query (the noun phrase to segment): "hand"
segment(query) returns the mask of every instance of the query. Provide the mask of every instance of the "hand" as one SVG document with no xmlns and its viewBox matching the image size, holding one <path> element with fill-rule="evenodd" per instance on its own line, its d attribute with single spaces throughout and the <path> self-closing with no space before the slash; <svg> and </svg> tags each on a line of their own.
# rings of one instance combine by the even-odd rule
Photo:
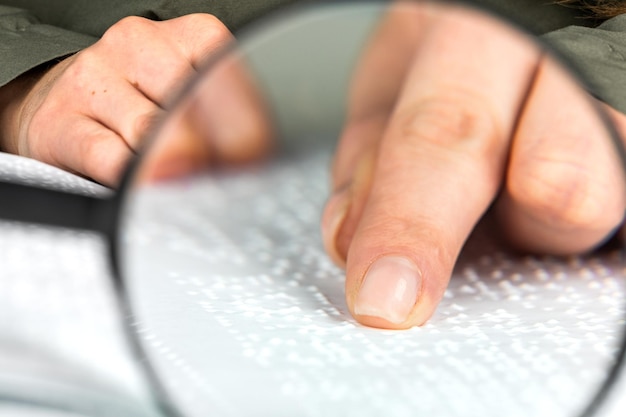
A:
<svg viewBox="0 0 626 417">
<path fill-rule="evenodd" d="M 157 22 L 137 17 L 127 17 L 111 27 L 97 43 L 57 64 L 34 81 L 20 80 L 2 89 L 12 98 L 12 102 L 5 104 L 2 120 L 7 121 L 0 131 L 0 143 L 3 150 L 43 161 L 88 177 L 110 186 L 115 186 L 128 160 L 140 147 L 154 120 L 162 115 L 174 90 L 189 79 L 204 60 L 225 44 L 232 41 L 232 36 L 224 25 L 212 15 L 195 14 L 161 22 Z M 247 129 L 245 124 L 240 123 L 223 134 L 237 137 L 236 142 L 224 137 L 212 144 L 214 151 L 226 158 L 240 159 L 259 152 L 263 146 L 253 137 L 246 143 L 246 132 L 236 132 L 237 125 Z M 227 120 L 232 108 L 240 105 L 236 97 L 219 104 L 212 112 L 216 120 Z M 238 83 L 232 76 L 226 82 Z"/>
<path fill-rule="evenodd" d="M 392 8 L 367 50 L 355 75 L 349 106 L 348 120 L 339 143 L 333 168 L 333 194 L 325 209 L 322 228 L 326 249 L 337 263 L 346 267 L 346 297 L 351 314 L 364 325 L 387 328 L 406 328 L 426 322 L 442 298 L 460 250 L 477 223 L 490 209 L 503 237 L 513 246 L 528 251 L 563 255 L 586 252 L 602 242 L 621 224 L 626 205 L 623 169 L 592 101 L 539 46 L 489 17 L 468 10 L 432 4 L 414 4 Z M 611 111 L 618 125 L 626 126 L 626 115 Z"/>
</svg>

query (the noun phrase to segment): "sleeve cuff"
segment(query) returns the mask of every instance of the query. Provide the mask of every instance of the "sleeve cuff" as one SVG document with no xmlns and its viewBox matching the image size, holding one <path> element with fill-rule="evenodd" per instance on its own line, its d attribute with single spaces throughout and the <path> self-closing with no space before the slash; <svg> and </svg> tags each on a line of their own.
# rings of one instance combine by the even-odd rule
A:
<svg viewBox="0 0 626 417">
<path fill-rule="evenodd" d="M 591 93 L 620 111 L 626 113 L 626 51 L 626 15 L 621 15 L 608 20 L 596 28 L 570 26 L 547 34 L 542 37 L 569 61 L 581 74 L 590 85 Z"/>
<path fill-rule="evenodd" d="M 0 86 L 4 85 L 25 72 L 47 62 L 72 54 L 93 44 L 98 38 L 39 23 L 34 17 L 23 10 L 4 6 L 0 6 Z"/>
</svg>

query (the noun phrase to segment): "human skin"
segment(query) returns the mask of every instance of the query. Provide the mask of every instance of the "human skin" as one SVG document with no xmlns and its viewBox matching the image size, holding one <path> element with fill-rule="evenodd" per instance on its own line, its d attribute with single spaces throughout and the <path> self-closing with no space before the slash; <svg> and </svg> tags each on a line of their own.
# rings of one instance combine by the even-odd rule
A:
<svg viewBox="0 0 626 417">
<path fill-rule="evenodd" d="M 109 186 L 116 186 L 128 161 L 141 146 L 155 120 L 162 116 L 176 90 L 195 74 L 206 58 L 233 40 L 231 33 L 216 17 L 206 14 L 193 14 L 161 22 L 130 16 L 113 25 L 97 43 L 53 66 L 49 70 L 21 77 L 0 90 L 0 150 L 33 158 L 90 178 Z M 254 104 L 245 93 L 223 98 L 221 105 L 214 107 L 214 119 L 225 121 L 212 127 L 219 133 L 212 136 L 214 157 L 232 161 L 246 160 L 263 153 L 268 143 L 267 138 L 260 139 L 257 131 L 262 122 L 257 111 L 244 111 Z M 237 75 L 223 80 L 221 87 L 226 93 L 239 89 Z M 248 115 L 252 120 L 247 123 L 230 123 L 229 115 Z M 176 150 L 189 153 L 184 144 Z"/>
<path fill-rule="evenodd" d="M 335 262 L 346 268 L 346 296 L 349 309 L 359 322 L 376 327 L 399 329 L 423 324 L 432 314 L 442 298 L 460 250 L 480 219 L 488 213 L 507 244 L 523 251 L 561 255 L 580 254 L 595 248 L 621 224 L 625 207 L 623 171 L 609 135 L 590 97 L 537 45 L 493 19 L 472 11 L 431 4 L 420 4 L 393 8 L 364 54 L 356 73 L 349 104 L 348 120 L 338 146 L 333 167 L 333 193 L 325 209 L 322 227 L 325 245 Z M 624 114 L 608 109 L 619 128 L 626 125 Z"/>
<path fill-rule="evenodd" d="M 337 149 L 333 169 L 333 193 L 326 207 L 321 229 L 329 256 L 346 268 L 346 296 L 349 309 L 358 321 L 369 326 L 398 329 L 421 325 L 431 316 L 442 297 L 461 247 L 480 219 L 489 212 L 507 242 L 521 250 L 564 255 L 586 252 L 601 242 L 621 223 L 625 207 L 623 175 L 608 135 L 590 99 L 564 72 L 532 43 L 490 19 L 474 13 L 454 11 L 433 5 L 420 4 L 392 9 L 380 27 L 355 74 L 346 125 Z M 162 22 L 130 17 L 113 26 L 99 42 L 36 76 L 23 78 L 0 90 L 1 143 L 4 150 L 45 161 L 115 187 L 127 161 L 140 146 L 154 120 L 168 107 L 169 93 L 194 73 L 203 60 L 233 38 L 224 26 L 211 15 L 192 15 Z M 214 124 L 199 135 L 212 143 L 199 149 L 195 127 L 179 137 L 172 148 L 155 150 L 150 176 L 175 175 L 202 164 L 203 160 L 243 161 L 266 153 L 270 136 L 253 93 L 240 85 L 245 76 L 240 74 L 215 84 L 230 100 L 206 106 L 216 124 L 229 118 L 234 109 L 244 109 L 248 123 L 226 123 L 227 129 Z M 619 128 L 626 125 L 626 116 L 607 107 Z M 196 124 L 182 120 L 183 127 Z"/>
</svg>

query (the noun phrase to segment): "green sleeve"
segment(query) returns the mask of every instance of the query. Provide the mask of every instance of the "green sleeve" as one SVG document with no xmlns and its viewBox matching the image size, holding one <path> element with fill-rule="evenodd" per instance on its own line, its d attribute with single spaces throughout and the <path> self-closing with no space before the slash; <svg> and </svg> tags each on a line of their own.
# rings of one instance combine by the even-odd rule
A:
<svg viewBox="0 0 626 417">
<path fill-rule="evenodd" d="M 106 29 L 125 16 L 136 15 L 158 20 L 163 20 L 195 12 L 212 13 L 221 20 L 232 30 L 236 30 L 249 21 L 271 10 L 295 0 L 0 0 L 0 86 L 26 71 L 38 65 L 75 52 L 93 43 Z M 543 37 L 553 44 L 583 71 L 592 84 L 594 94 L 626 113 L 626 59 L 626 16 L 618 16 L 595 28 L 571 26 L 553 31 Z M 474 0 L 492 6 L 507 4 L 505 11 L 518 16 L 524 15 L 526 23 L 537 32 L 544 32 L 572 23 L 573 15 L 565 9 L 554 5 L 538 7 L 536 0 L 519 0 L 512 9 L 509 2 L 498 0 Z"/>
<path fill-rule="evenodd" d="M 564 7 L 558 4 L 553 0 L 544 1 L 540 0 L 466 0 L 474 3 L 479 6 L 485 7 L 489 10 L 503 16 L 506 20 L 514 22 L 527 31 L 533 34 L 542 34 L 574 24 L 581 24 L 590 22 L 579 18 L 580 12 L 573 8 Z"/>
<path fill-rule="evenodd" d="M 552 32 L 544 36 L 545 40 L 565 56 L 582 74 L 590 84 L 593 94 L 622 112 L 626 114 L 626 15 L 621 15 L 606 21 L 595 28 L 571 26 Z"/>
<path fill-rule="evenodd" d="M 222 21 L 230 30 L 235 30 L 247 22 L 279 6 L 296 1 L 294 0 L 0 0 L 0 4 L 10 5 L 31 11 L 35 16 L 46 23 L 73 31 L 99 37 L 112 25 L 124 17 L 134 15 L 159 20 L 164 20 L 192 13 L 209 13 L 214 15 Z"/>
<path fill-rule="evenodd" d="M 75 52 L 88 46 L 94 42 L 112 25 L 124 17 L 133 15 L 146 17 L 156 20 L 164 20 L 187 14 L 200 12 L 213 14 L 232 30 L 236 30 L 249 21 L 279 6 L 294 2 L 294 0 L 0 0 L 0 87 L 21 74 L 39 65 Z"/>
<path fill-rule="evenodd" d="M 78 51 L 94 42 L 95 38 L 42 23 L 30 13 L 20 9 L 0 5 L 0 87 L 19 75 L 39 65 Z"/>
</svg>

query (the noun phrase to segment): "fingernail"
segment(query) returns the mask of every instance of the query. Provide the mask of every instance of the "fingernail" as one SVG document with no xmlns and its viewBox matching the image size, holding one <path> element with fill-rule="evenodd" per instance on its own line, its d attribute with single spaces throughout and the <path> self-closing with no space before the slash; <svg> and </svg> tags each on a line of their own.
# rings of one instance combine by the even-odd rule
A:
<svg viewBox="0 0 626 417">
<path fill-rule="evenodd" d="M 419 295 L 422 277 L 420 271 L 414 263 L 408 259 L 398 256 L 387 256 L 378 259 L 370 267 L 365 277 L 357 296 L 354 307 L 355 314 L 360 315 L 378 317 L 395 324 L 404 323 L 413 309 Z"/>
<path fill-rule="evenodd" d="M 345 264 L 345 260 L 339 253 L 337 246 L 337 235 L 347 215 L 350 201 L 349 194 L 346 187 L 333 195 L 327 202 L 321 224 L 324 247 L 335 263 L 342 266 Z"/>
</svg>

